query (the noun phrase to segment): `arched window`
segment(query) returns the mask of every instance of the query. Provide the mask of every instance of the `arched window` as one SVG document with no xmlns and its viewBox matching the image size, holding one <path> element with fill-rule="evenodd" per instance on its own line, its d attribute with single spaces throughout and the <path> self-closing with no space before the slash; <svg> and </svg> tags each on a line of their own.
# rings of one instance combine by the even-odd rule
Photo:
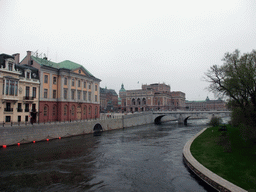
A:
<svg viewBox="0 0 256 192">
<path fill-rule="evenodd" d="M 45 104 L 44 109 L 44 116 L 47 116 L 48 114 L 48 108 Z"/>
<path fill-rule="evenodd" d="M 143 105 L 146 105 L 146 99 L 144 97 L 142 100 Z"/>
<path fill-rule="evenodd" d="M 72 117 L 74 115 L 75 111 L 75 106 L 73 104 L 71 111 Z"/>
<path fill-rule="evenodd" d="M 83 115 L 86 115 L 87 110 L 86 106 L 84 106 L 83 111 Z"/>
<path fill-rule="evenodd" d="M 97 115 L 98 111 L 97 107 L 95 107 L 95 117 Z"/>
<path fill-rule="evenodd" d="M 56 106 L 54 104 L 53 108 L 53 112 L 52 115 L 55 116 L 56 114 Z"/>
<path fill-rule="evenodd" d="M 135 105 L 135 99 L 132 99 L 132 105 Z"/>
<path fill-rule="evenodd" d="M 91 105 L 89 108 L 89 114 L 91 114 Z"/>
<path fill-rule="evenodd" d="M 140 105 L 141 103 L 140 99 L 138 97 L 137 101 L 137 105 Z"/>
<path fill-rule="evenodd" d="M 68 115 L 67 114 L 67 105 L 65 105 L 64 108 L 64 116 Z"/>
</svg>

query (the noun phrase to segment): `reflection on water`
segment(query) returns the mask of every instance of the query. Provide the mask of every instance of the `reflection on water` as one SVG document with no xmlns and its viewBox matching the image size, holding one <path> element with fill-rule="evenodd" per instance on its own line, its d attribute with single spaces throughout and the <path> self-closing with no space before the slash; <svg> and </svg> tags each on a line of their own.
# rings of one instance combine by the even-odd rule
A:
<svg viewBox="0 0 256 192">
<path fill-rule="evenodd" d="M 196 180 L 186 168 L 183 163 L 182 152 L 183 147 L 188 140 L 205 126 L 204 120 L 190 120 L 188 126 L 180 125 L 174 122 L 163 123 L 162 125 L 148 125 L 107 132 L 103 132 L 101 136 L 86 135 L 46 142 L 4 148 L 0 149 L 0 159 L 1 163 L 0 170 L 0 191 L 7 191 L 90 191 L 206 191 L 210 189 Z"/>
</svg>

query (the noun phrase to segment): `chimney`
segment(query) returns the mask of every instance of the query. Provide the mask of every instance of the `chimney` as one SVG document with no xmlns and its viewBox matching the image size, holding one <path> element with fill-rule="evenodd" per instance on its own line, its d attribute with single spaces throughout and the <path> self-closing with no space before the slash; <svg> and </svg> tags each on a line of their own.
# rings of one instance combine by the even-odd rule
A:
<svg viewBox="0 0 256 192">
<path fill-rule="evenodd" d="M 20 54 L 18 53 L 11 55 L 14 56 L 15 64 L 19 64 L 20 58 Z"/>
<path fill-rule="evenodd" d="M 31 60 L 31 51 L 27 51 L 27 54 L 28 60 Z"/>
</svg>

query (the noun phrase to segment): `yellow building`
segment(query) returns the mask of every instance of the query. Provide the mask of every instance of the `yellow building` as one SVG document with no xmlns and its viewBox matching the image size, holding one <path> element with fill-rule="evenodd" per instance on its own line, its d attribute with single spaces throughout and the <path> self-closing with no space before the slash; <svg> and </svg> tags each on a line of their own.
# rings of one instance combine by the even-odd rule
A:
<svg viewBox="0 0 256 192">
<path fill-rule="evenodd" d="M 38 73 L 37 69 L 27 65 L 21 66 L 17 65 L 15 58 L 16 57 L 5 54 L 0 54 L 0 92 L 2 93 L 0 96 L 0 122 L 7 124 L 11 123 L 15 123 L 22 122 L 20 123 L 29 122 L 34 123 L 38 121 L 39 92 L 39 86 L 40 86 Z"/>
<path fill-rule="evenodd" d="M 58 63 L 50 61 L 46 57 L 42 58 L 37 55 L 32 53 L 31 51 L 27 51 L 27 55 L 25 57 L 20 63 L 20 65 L 25 65 L 32 66 L 38 69 L 39 73 L 40 84 L 39 107 L 39 122 L 60 121 L 71 121 L 76 120 L 98 118 L 100 110 L 100 82 L 101 80 L 95 77 L 86 69 L 81 65 L 71 61 L 67 60 Z"/>
</svg>

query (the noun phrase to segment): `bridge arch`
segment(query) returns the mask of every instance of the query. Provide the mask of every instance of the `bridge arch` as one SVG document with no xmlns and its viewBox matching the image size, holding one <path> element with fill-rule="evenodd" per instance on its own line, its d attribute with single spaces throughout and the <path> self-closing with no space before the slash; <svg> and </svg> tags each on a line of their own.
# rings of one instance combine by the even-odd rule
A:
<svg viewBox="0 0 256 192">
<path fill-rule="evenodd" d="M 162 117 L 166 116 L 165 115 L 161 115 L 157 117 L 156 117 L 154 121 L 154 123 L 158 125 L 162 123 L 161 122 Z"/>
<path fill-rule="evenodd" d="M 189 116 L 185 118 L 184 121 L 184 125 L 187 125 L 187 120 L 188 120 L 190 116 Z"/>
<path fill-rule="evenodd" d="M 102 126 L 100 126 L 102 125 L 98 123 L 96 124 L 95 125 L 93 129 L 94 132 L 102 132 L 103 130 Z"/>
</svg>

